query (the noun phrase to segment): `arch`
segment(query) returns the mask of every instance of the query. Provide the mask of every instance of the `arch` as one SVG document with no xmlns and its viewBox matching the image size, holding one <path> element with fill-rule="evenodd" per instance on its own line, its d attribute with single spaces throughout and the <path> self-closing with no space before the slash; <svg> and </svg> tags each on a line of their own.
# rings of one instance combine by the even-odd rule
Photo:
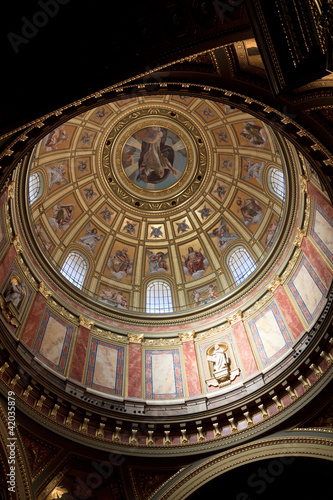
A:
<svg viewBox="0 0 333 500">
<path fill-rule="evenodd" d="M 69 252 L 62 266 L 60 271 L 63 276 L 69 281 L 77 287 L 82 289 L 85 278 L 87 274 L 89 268 L 89 264 L 86 258 L 78 251 L 74 250 Z"/>
<path fill-rule="evenodd" d="M 174 309 L 171 288 L 170 284 L 166 281 L 161 279 L 155 279 L 148 282 L 146 286 L 146 313 L 166 313 L 173 312 Z"/>
<path fill-rule="evenodd" d="M 268 185 L 271 192 L 276 195 L 283 201 L 285 200 L 286 194 L 286 188 L 285 177 L 283 171 L 277 168 L 273 167 L 271 167 L 268 171 Z"/>
<path fill-rule="evenodd" d="M 29 190 L 28 188 L 29 197 L 28 195 L 29 201 L 29 205 L 31 205 L 41 196 L 42 192 L 43 184 L 43 180 L 41 175 L 39 172 L 35 172 L 29 176 Z"/>
<path fill-rule="evenodd" d="M 295 457 L 307 457 L 315 458 L 327 461 L 332 461 L 331 443 L 328 435 L 326 439 L 319 437 L 304 437 L 291 436 L 289 437 L 276 438 L 246 445 L 240 446 L 231 450 L 221 453 L 203 461 L 194 468 L 189 468 L 175 478 L 175 476 L 152 496 L 152 500 L 184 500 L 198 490 L 201 486 L 226 473 L 243 465 L 259 462 L 264 459 L 272 459 L 274 467 L 277 461 L 282 458 L 280 468 L 287 467 L 292 462 Z M 237 498 L 248 499 L 251 497 L 241 494 Z M 273 475 L 277 469 L 272 467 Z"/>
<path fill-rule="evenodd" d="M 237 286 L 241 283 L 255 271 L 256 265 L 254 261 L 249 253 L 244 246 L 238 246 L 232 250 L 227 259 L 227 264 L 230 271 L 234 279 L 234 281 Z"/>
</svg>

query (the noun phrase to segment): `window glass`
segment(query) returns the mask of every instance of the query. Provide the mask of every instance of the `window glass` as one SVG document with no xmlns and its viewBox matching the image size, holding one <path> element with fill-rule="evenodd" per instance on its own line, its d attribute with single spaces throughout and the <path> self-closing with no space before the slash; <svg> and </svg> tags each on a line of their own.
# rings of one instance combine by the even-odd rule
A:
<svg viewBox="0 0 333 500">
<path fill-rule="evenodd" d="M 285 200 L 285 194 L 286 190 L 284 174 L 281 170 L 274 168 L 273 167 L 270 171 L 270 181 L 272 188 L 273 191 L 283 200 Z"/>
<path fill-rule="evenodd" d="M 170 285 L 164 281 L 155 280 L 147 285 L 146 306 L 146 312 L 151 313 L 164 313 L 173 312 L 173 306 L 171 290 Z"/>
<path fill-rule="evenodd" d="M 68 280 L 76 286 L 81 289 L 83 285 L 84 280 L 87 273 L 88 267 L 86 260 L 83 256 L 76 252 L 70 252 L 65 261 L 62 267 L 61 272 Z"/>
<path fill-rule="evenodd" d="M 244 247 L 238 247 L 230 256 L 228 260 L 228 265 L 235 281 L 235 284 L 238 285 L 243 282 L 246 278 L 252 274 L 256 268 L 256 266 L 253 260 L 249 254 Z"/>
<path fill-rule="evenodd" d="M 38 199 L 40 192 L 41 187 L 40 176 L 38 173 L 33 173 L 29 178 L 29 203 L 30 205 L 35 201 Z"/>
</svg>

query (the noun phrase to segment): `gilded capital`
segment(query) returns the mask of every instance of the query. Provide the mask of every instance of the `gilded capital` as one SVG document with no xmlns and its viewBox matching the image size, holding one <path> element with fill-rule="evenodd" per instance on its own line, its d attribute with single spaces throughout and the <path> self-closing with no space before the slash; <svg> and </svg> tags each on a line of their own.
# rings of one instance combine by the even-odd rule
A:
<svg viewBox="0 0 333 500">
<path fill-rule="evenodd" d="M 144 334 L 137 334 L 127 333 L 128 338 L 130 343 L 142 344 L 142 342 L 144 339 Z"/>
<path fill-rule="evenodd" d="M 230 325 L 232 325 L 236 323 L 242 319 L 243 315 L 242 311 L 240 310 L 239 310 L 230 317 L 228 318 L 227 319 Z"/>
<path fill-rule="evenodd" d="M 81 315 L 79 317 L 79 322 L 80 326 L 82 326 L 90 330 L 93 328 L 95 323 L 87 318 Z"/>
<path fill-rule="evenodd" d="M 195 332 L 195 330 L 192 330 L 183 334 L 178 334 L 181 341 L 181 342 L 185 342 L 192 341 L 194 340 Z"/>
<path fill-rule="evenodd" d="M 278 287 L 281 283 L 281 279 L 280 276 L 276 275 L 273 280 L 267 287 L 271 292 L 274 292 Z"/>
<path fill-rule="evenodd" d="M 38 291 L 47 299 L 52 296 L 53 292 L 46 287 L 43 281 L 39 283 Z"/>
<path fill-rule="evenodd" d="M 300 247 L 302 243 L 303 238 L 305 235 L 305 231 L 301 228 L 297 228 L 297 234 L 293 243 L 295 246 Z"/>
<path fill-rule="evenodd" d="M 12 242 L 14 246 L 17 253 L 18 254 L 22 253 L 23 252 L 23 248 L 21 243 L 20 240 L 19 235 L 17 235 L 13 238 Z"/>
</svg>

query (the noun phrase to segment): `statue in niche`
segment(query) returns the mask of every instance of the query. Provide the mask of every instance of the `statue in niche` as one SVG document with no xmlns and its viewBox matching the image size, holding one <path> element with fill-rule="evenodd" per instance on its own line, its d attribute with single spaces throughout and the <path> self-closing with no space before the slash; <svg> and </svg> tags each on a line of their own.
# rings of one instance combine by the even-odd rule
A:
<svg viewBox="0 0 333 500">
<path fill-rule="evenodd" d="M 0 295 L 0 309 L 2 314 L 8 322 L 15 326 L 19 326 L 18 315 L 19 317 L 19 309 L 26 292 L 26 284 L 21 282 L 17 276 L 13 276 L 10 280 L 3 293 L 3 295 Z"/>
<path fill-rule="evenodd" d="M 231 361 L 227 353 L 228 347 L 226 343 L 216 343 L 214 346 L 208 349 L 206 358 L 209 364 L 211 378 L 206 381 L 209 386 L 222 387 L 231 383 L 240 373 L 240 369 L 238 368 L 231 370 Z"/>
</svg>

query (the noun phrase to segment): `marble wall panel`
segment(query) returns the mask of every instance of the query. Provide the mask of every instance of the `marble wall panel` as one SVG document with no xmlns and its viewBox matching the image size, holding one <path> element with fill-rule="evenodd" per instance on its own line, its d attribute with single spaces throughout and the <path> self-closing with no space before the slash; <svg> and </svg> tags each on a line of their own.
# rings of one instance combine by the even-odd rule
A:
<svg viewBox="0 0 333 500">
<path fill-rule="evenodd" d="M 309 326 L 314 321 L 321 310 L 327 293 L 327 290 L 324 284 L 308 260 L 303 255 L 303 257 L 295 273 L 288 284 L 289 291 L 290 291 L 301 314 L 301 316 Z"/>
<path fill-rule="evenodd" d="M 333 265 L 333 219 L 321 208 L 319 204 L 314 203 L 314 213 L 313 224 L 311 230 L 311 235 L 318 246 Z"/>
<path fill-rule="evenodd" d="M 169 350 L 145 350 L 145 373 L 146 375 L 145 386 L 146 399 L 165 399 L 184 398 L 183 380 L 179 349 L 171 349 Z"/>
<path fill-rule="evenodd" d="M 125 350 L 123 347 L 110 344 L 97 339 L 92 339 L 90 349 L 86 379 L 86 384 L 95 389 L 119 395 L 123 394 L 124 378 Z"/>
<path fill-rule="evenodd" d="M 293 344 L 285 321 L 275 303 L 273 303 L 252 320 L 248 324 L 250 329 L 262 363 L 264 367 L 274 361 L 285 352 Z"/>
<path fill-rule="evenodd" d="M 53 312 L 46 310 L 39 327 L 35 343 L 33 349 L 43 361 L 54 369 L 64 374 L 65 371 L 67 360 L 70 353 L 70 348 L 74 330 L 74 327 L 68 324 L 64 321 L 56 316 Z"/>
</svg>

